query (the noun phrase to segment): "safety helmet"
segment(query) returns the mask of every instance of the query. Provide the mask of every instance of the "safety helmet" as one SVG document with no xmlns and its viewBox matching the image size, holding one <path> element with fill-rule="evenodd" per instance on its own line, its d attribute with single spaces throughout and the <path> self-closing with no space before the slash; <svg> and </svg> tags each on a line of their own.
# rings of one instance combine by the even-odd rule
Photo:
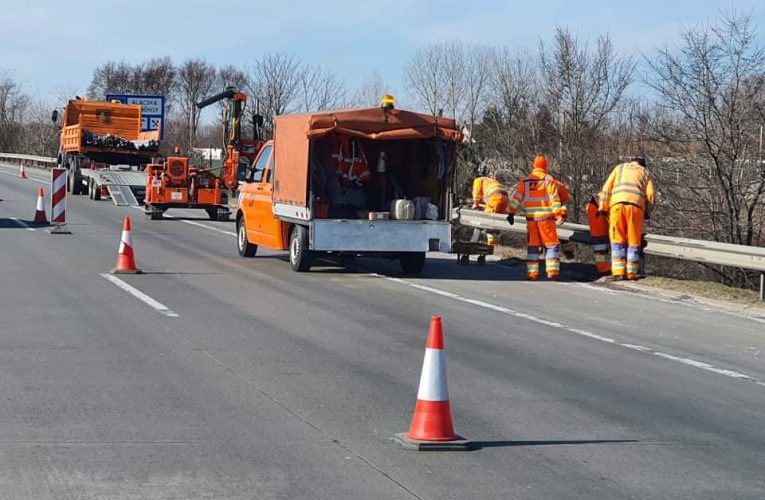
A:
<svg viewBox="0 0 765 500">
<path fill-rule="evenodd" d="M 545 157 L 541 155 L 537 155 L 539 156 L 536 156 L 533 162 L 533 167 L 534 169 L 538 169 L 547 170 L 548 166 L 548 163 Z"/>
</svg>

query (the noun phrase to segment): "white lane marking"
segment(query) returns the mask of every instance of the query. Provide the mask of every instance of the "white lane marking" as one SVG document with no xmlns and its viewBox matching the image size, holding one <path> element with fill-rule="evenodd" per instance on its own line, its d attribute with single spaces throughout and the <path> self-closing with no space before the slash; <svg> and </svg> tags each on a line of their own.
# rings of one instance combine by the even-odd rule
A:
<svg viewBox="0 0 765 500">
<path fill-rule="evenodd" d="M 193 221 L 187 220 L 181 218 L 165 215 L 163 216 L 166 218 L 176 220 L 187 224 L 196 226 L 204 228 L 212 231 L 231 236 L 237 237 L 237 234 L 235 232 L 227 231 L 223 230 Z M 144 211 L 144 208 L 135 206 L 133 206 L 134 209 Z"/>
<path fill-rule="evenodd" d="M 179 317 L 179 315 L 168 308 L 166 306 L 120 279 L 112 275 L 105 273 L 101 273 L 100 276 L 114 284 L 121 289 L 127 292 L 161 313 L 169 317 Z"/>
<path fill-rule="evenodd" d="M 372 276 L 384 279 L 424 291 L 509 315 L 555 328 L 562 329 L 582 336 L 628 349 L 652 355 L 725 376 L 754 383 L 765 388 L 765 383 L 749 375 L 743 373 L 716 367 L 716 366 L 689 358 L 680 357 L 664 353 L 645 346 L 620 342 L 606 336 L 545 319 L 486 302 L 461 296 L 457 294 L 398 278 L 381 275 L 377 273 L 368 273 Z M 224 231 L 191 221 L 177 219 L 187 223 L 225 234 L 236 236 L 236 233 Z M 358 269 L 365 273 L 369 271 Z"/>
<path fill-rule="evenodd" d="M 236 237 L 238 235 L 234 232 L 228 231 L 223 230 L 193 221 L 186 220 L 174 217 L 168 217 L 181 222 L 192 225 L 200 227 L 216 232 Z"/>
<path fill-rule="evenodd" d="M 575 334 L 628 349 L 635 351 L 653 355 L 658 357 L 721 375 L 750 382 L 765 387 L 765 383 L 747 374 L 718 367 L 708 363 L 685 357 L 677 356 L 658 351 L 649 347 L 622 342 L 593 332 L 573 327 L 557 322 L 544 319 L 530 314 L 518 312 L 511 309 L 486 302 L 461 296 L 457 294 L 398 278 L 372 273 L 373 276 L 397 283 L 430 293 L 442 296 L 487 309 L 552 327 L 568 331 Z"/>
<path fill-rule="evenodd" d="M 31 227 L 23 221 L 15 217 L 10 217 L 10 219 L 14 221 L 16 224 L 25 229 L 29 231 L 35 231 L 35 229 Z"/>
<path fill-rule="evenodd" d="M 41 180 L 33 177 L 29 175 L 28 175 L 26 179 L 23 180 L 30 180 L 36 182 L 45 184 L 49 184 L 50 182 L 51 181 Z M 4 170 L 0 170 L 0 173 L 16 177 L 19 175 L 16 173 L 9 172 Z"/>
</svg>

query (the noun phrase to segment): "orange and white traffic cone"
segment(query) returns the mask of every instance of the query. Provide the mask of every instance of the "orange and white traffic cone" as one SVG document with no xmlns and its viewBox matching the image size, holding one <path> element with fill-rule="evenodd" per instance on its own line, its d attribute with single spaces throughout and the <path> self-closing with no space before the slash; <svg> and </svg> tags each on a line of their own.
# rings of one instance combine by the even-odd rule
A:
<svg viewBox="0 0 765 500">
<path fill-rule="evenodd" d="M 28 178 L 25 172 L 24 166 L 25 165 L 21 164 L 18 176 L 19 178 L 26 179 Z"/>
<path fill-rule="evenodd" d="M 117 261 L 115 268 L 113 271 L 114 274 L 138 274 L 142 272 L 140 269 L 137 269 L 134 256 L 131 232 L 131 220 L 129 216 L 126 216 L 124 220 L 123 229 L 118 250 Z"/>
<path fill-rule="evenodd" d="M 405 448 L 419 451 L 460 450 L 467 450 L 471 448 L 471 443 L 455 433 L 453 425 L 448 392 L 442 323 L 440 316 L 433 316 L 431 321 L 413 418 L 408 433 L 397 434 L 391 439 Z"/>
<path fill-rule="evenodd" d="M 48 224 L 48 222 L 44 204 L 44 190 L 41 186 L 38 192 L 38 196 L 37 200 L 35 217 L 34 218 L 33 223 L 38 224 Z"/>
</svg>

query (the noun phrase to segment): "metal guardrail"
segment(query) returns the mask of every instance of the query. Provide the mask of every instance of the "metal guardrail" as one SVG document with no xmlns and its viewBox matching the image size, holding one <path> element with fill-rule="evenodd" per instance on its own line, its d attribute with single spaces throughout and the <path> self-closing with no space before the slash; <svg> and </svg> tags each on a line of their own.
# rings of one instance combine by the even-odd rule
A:
<svg viewBox="0 0 765 500">
<path fill-rule="evenodd" d="M 56 164 L 56 158 L 30 155 L 4 153 L 0 153 L 0 162 L 19 164 L 23 164 L 26 166 L 33 166 L 37 167 L 42 166 L 46 168 L 50 168 Z"/>
<path fill-rule="evenodd" d="M 758 271 L 765 273 L 765 248 L 749 246 L 651 234 L 645 234 L 646 246 L 643 251 L 647 254 L 720 265 Z M 458 208 L 453 211 L 453 219 L 459 224 L 470 227 L 493 230 L 526 233 L 526 222 L 524 218 L 515 216 L 515 224 L 511 225 L 506 221 L 506 215 L 486 213 L 478 210 Z M 587 244 L 591 244 L 588 225 L 564 223 L 558 227 L 559 239 Z M 765 298 L 765 274 L 761 274 L 760 299 Z"/>
</svg>

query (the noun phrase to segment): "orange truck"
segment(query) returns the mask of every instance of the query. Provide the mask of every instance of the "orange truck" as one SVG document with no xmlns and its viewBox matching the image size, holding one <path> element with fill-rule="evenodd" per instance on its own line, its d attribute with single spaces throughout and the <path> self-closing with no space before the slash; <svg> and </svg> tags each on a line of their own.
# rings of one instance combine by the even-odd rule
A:
<svg viewBox="0 0 765 500">
<path fill-rule="evenodd" d="M 57 165 L 68 169 L 68 189 L 74 196 L 88 192 L 91 199 L 99 199 L 107 193 L 117 205 L 138 205 L 144 196 L 145 175 L 142 171 L 144 165 L 152 162 L 153 157 L 159 156 L 159 131 L 141 132 L 141 106 L 113 102 L 75 99 L 67 101 L 60 129 L 60 143 Z M 58 110 L 52 113 L 52 121 L 58 124 Z"/>
<path fill-rule="evenodd" d="M 320 112 L 277 116 L 274 125 L 274 139 L 263 146 L 240 190 L 236 216 L 238 253 L 244 257 L 254 257 L 260 246 L 274 250 L 288 250 L 292 270 L 308 272 L 315 258 L 328 255 L 368 255 L 398 259 L 405 274 L 419 274 L 423 269 L 427 251 L 450 251 L 452 229 L 450 218 L 455 182 L 456 144 L 463 139 L 454 120 L 395 109 L 389 97 L 380 108 Z M 358 170 L 349 175 L 348 166 Z"/>
</svg>

